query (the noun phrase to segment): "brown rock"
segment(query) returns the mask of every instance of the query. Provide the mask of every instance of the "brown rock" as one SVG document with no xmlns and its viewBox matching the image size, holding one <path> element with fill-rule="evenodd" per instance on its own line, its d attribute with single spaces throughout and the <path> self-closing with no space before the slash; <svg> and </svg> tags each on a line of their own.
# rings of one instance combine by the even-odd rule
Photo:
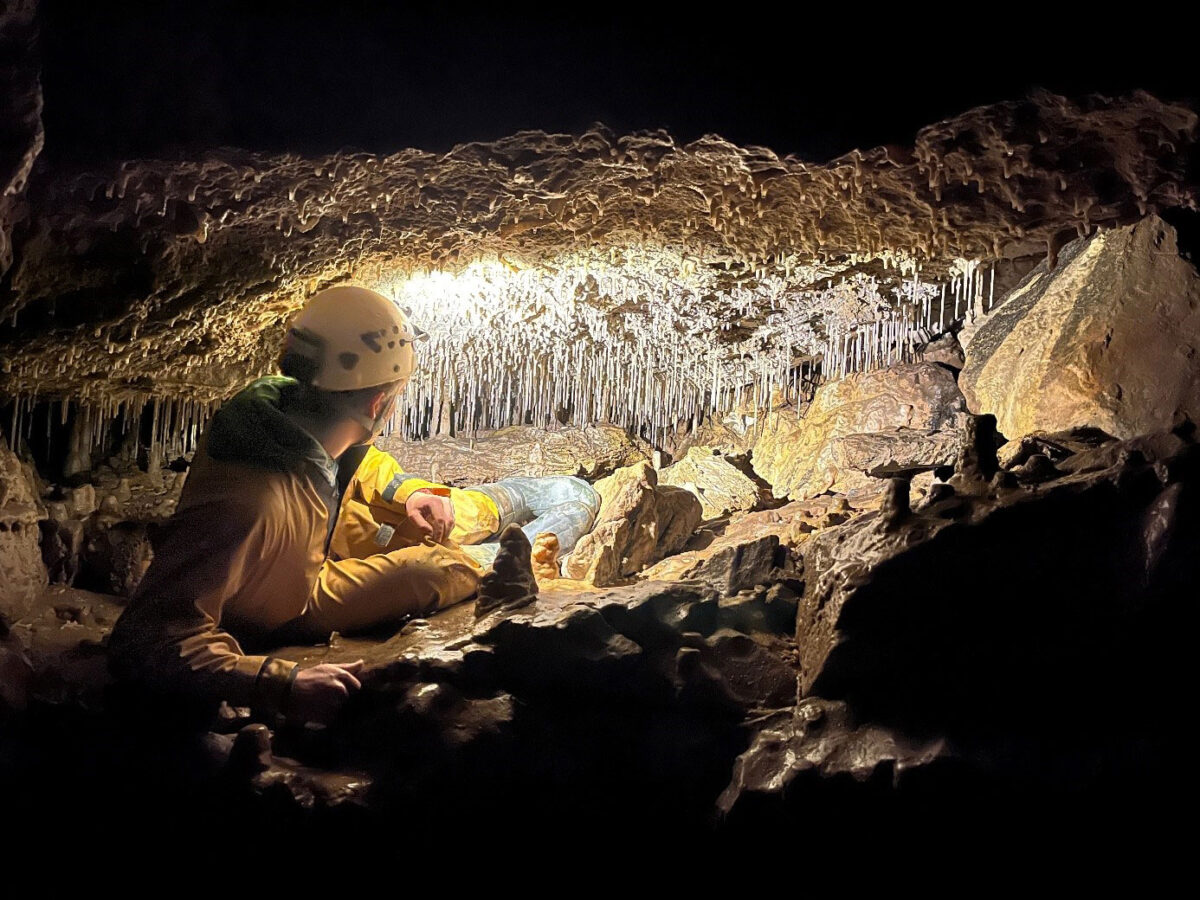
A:
<svg viewBox="0 0 1200 900">
<path fill-rule="evenodd" d="M 567 560 L 565 574 L 570 578 L 587 581 L 598 586 L 612 584 L 635 575 L 647 566 L 682 548 L 700 523 L 702 512 L 700 501 L 690 492 L 676 487 L 658 485 L 657 472 L 645 462 L 617 470 L 614 474 L 594 484 L 603 501 L 596 525 L 577 545 Z"/>
<path fill-rule="evenodd" d="M 420 442 L 407 442 L 398 434 L 379 439 L 377 445 L 395 456 L 405 471 L 442 483 L 460 486 L 488 483 L 512 476 L 570 475 L 590 479 L 606 476 L 619 468 L 650 458 L 650 448 L 642 440 L 629 437 L 624 430 L 609 424 L 551 431 L 530 426 L 515 426 L 484 434 L 471 443 L 444 436 Z"/>
<path fill-rule="evenodd" d="M 765 418 L 763 433 L 755 445 L 752 460 L 755 472 L 771 484 L 776 497 L 806 499 L 831 490 L 844 492 L 868 483 L 867 468 L 880 466 L 889 474 L 899 471 L 917 471 L 943 464 L 946 449 L 954 440 L 957 417 L 965 408 L 951 371 L 934 363 L 915 363 L 850 376 L 819 387 L 803 420 L 789 410 L 775 410 Z M 905 443 L 906 436 L 920 439 Z"/>
<path fill-rule="evenodd" d="M 24 711 L 28 703 L 34 675 L 33 666 L 22 644 L 10 630 L 4 618 L 0 615 L 0 719 L 6 715 Z"/>
<path fill-rule="evenodd" d="M 707 541 L 703 545 L 669 556 L 641 573 L 640 577 L 647 580 L 697 580 L 709 583 L 725 594 L 734 594 L 749 587 L 787 576 L 798 568 L 797 556 L 790 551 L 817 527 L 813 517 L 824 513 L 811 503 L 793 502 L 777 509 L 736 516 L 716 536 L 697 535 L 696 543 Z"/>
<path fill-rule="evenodd" d="M 852 434 L 835 440 L 832 449 L 834 463 L 840 471 L 852 471 L 878 478 L 888 478 L 913 475 L 954 463 L 959 451 L 960 435 L 952 428 L 927 433 L 916 429 L 901 428 L 896 430 L 865 434 Z"/>
<path fill-rule="evenodd" d="M 808 796 L 805 787 L 815 790 L 834 784 L 861 783 L 883 774 L 895 789 L 910 770 L 922 770 L 951 755 L 944 739 L 918 741 L 874 723 L 860 723 L 846 704 L 811 698 L 767 722 L 735 764 L 731 782 L 717 801 L 718 810 L 736 826 L 743 809 L 768 802 L 784 804 L 787 798 Z"/>
<path fill-rule="evenodd" d="M 925 362 L 939 363 L 956 371 L 961 370 L 965 362 L 964 352 L 957 336 L 952 333 L 947 333 L 929 342 L 919 351 L 921 360 Z"/>
<path fill-rule="evenodd" d="M 749 456 L 756 438 L 754 410 L 737 409 L 727 413 L 721 418 L 708 417 L 698 426 L 682 437 L 677 446 L 671 448 L 680 458 L 695 447 L 710 448 L 726 456 Z"/>
<path fill-rule="evenodd" d="M 29 310 L 29 330 L 6 340 L 0 390 L 10 395 L 114 395 L 137 391 L 213 401 L 273 365 L 283 325 L 311 288 L 354 276 L 390 284 L 398 273 L 437 270 L 449 277 L 477 262 L 555 277 L 567 275 L 561 311 L 524 301 L 498 328 L 492 317 L 518 302 L 521 279 L 491 279 L 474 328 L 453 303 L 436 305 L 462 327 L 437 327 L 435 337 L 454 359 L 480 367 L 474 376 L 435 380 L 457 413 L 477 404 L 507 420 L 515 411 L 500 383 L 518 368 L 536 391 L 590 378 L 583 391 L 611 386 L 596 365 L 603 351 L 623 350 L 630 334 L 665 313 L 664 349 L 716 349 L 684 372 L 685 380 L 711 377 L 711 364 L 764 341 L 774 347 L 789 330 L 814 353 L 816 328 L 779 329 L 777 310 L 763 310 L 765 280 L 780 279 L 799 322 L 825 314 L 808 296 L 831 275 L 877 272 L 892 286 L 905 276 L 878 263 L 889 251 L 920 254 L 927 280 L 941 279 L 957 257 L 1024 254 L 1080 220 L 1081 210 L 1106 227 L 1146 205 L 1165 209 L 1191 202 L 1188 160 L 1195 145 L 1196 113 L 1185 105 L 1161 102 L 1148 94 L 1074 101 L 1040 91 L 1027 99 L 974 109 L 921 130 L 911 146 L 870 148 L 823 164 L 733 144 L 712 134 L 685 145 L 662 131 L 617 135 L 599 125 L 578 136 L 527 131 L 487 143 L 466 143 L 447 153 L 397 149 L 386 157 L 351 151 L 310 157 L 202 147 L 178 157 L 38 170 L 37 202 L 0 313 Z M 728 300 L 730 269 L 757 270 L 753 315 Z M 75 325 L 54 335 L 34 326 L 70 295 Z M 689 258 L 723 259 L 724 267 L 676 263 L 653 248 L 687 244 Z M 818 262 L 861 253 L 868 233 L 873 259 L 831 268 Z M 24 63 L 29 35 L 16 28 L 5 45 Z M 574 397 L 574 412 L 595 408 L 594 398 Z M 600 396 L 619 416 L 627 399 Z M 24 65 L 23 87 L 35 86 L 36 70 Z M 30 142 L 21 140 L 16 158 L 22 171 Z M 613 352 L 619 369 L 639 356 Z M 592 276 L 575 284 L 572 271 L 585 266 Z M 525 346 L 511 338 L 526 331 L 538 340 Z M 602 288 L 596 279 L 623 282 L 621 291 Z M 409 412 L 425 417 L 413 390 Z M 764 241 L 789 253 L 767 254 Z M 577 301 L 588 316 L 569 311 Z"/>
<path fill-rule="evenodd" d="M 491 569 L 485 573 L 481 580 L 474 614 L 479 617 L 498 609 L 509 611 L 526 607 L 537 600 L 538 587 L 532 566 L 532 547 L 527 537 L 518 525 L 510 525 L 499 535 L 499 549 Z"/>
<path fill-rule="evenodd" d="M 1200 479 L 1200 454 L 1189 436 L 1164 431 L 1125 443 L 1109 443 L 1039 471 L 1036 488 L 994 482 L 986 495 L 964 496 L 955 490 L 899 517 L 894 503 L 833 533 L 818 534 L 805 545 L 805 588 L 797 618 L 801 694 L 848 701 L 863 718 L 948 729 L 1020 715 L 1034 728 L 1060 729 L 1067 715 L 1102 730 L 1109 727 L 1096 712 L 1122 700 L 1169 690 L 1178 682 L 1172 668 L 1187 665 L 1186 639 L 1166 624 L 1185 616 L 1195 579 L 1197 510 L 1189 499 L 1191 485 Z M 1121 678 L 1111 677 L 1114 660 L 1120 660 Z M 1099 678 L 1114 695 L 1094 691 Z M 1085 754 L 1093 751 L 1089 738 L 1081 745 Z"/>
<path fill-rule="evenodd" d="M 4 441 L 0 438 L 0 617 L 16 620 L 26 612 L 48 584 L 48 577 L 39 546 L 39 522 L 46 517 L 39 505 L 25 469 Z"/>
<path fill-rule="evenodd" d="M 0 140 L 0 275 L 7 271 L 13 260 L 11 232 L 15 222 L 23 217 L 25 186 L 44 143 L 44 132 L 41 119 L 42 97 L 36 48 L 36 21 L 37 3 L 33 0 L 16 0 L 0 7 L 0 85 L 3 89 L 4 125 Z"/>
<path fill-rule="evenodd" d="M 703 520 L 716 519 L 735 511 L 752 509 L 758 500 L 758 487 L 752 479 L 722 456 L 718 450 L 710 447 L 692 447 L 682 459 L 658 472 L 659 484 L 679 487 L 690 491 L 701 501 Z"/>
<path fill-rule="evenodd" d="M 1196 347 L 1200 347 L 1200 277 L 1193 266 L 1179 255 L 1175 230 L 1154 215 L 1135 224 L 1076 240 L 1064 248 L 1053 272 L 1044 263 L 1033 270 L 977 331 L 968 345 L 960 383 L 972 411 L 995 414 L 1000 432 L 1013 439 L 1038 431 L 1054 432 L 1088 425 L 1123 439 L 1170 426 L 1177 413 L 1200 418 L 1200 381 L 1197 377 Z"/>
<path fill-rule="evenodd" d="M 1010 469 L 1020 466 L 1032 455 L 1044 455 L 1053 462 L 1058 462 L 1078 453 L 1087 451 L 1116 439 L 1096 429 L 1075 429 L 1070 431 L 1054 433 L 1037 432 L 1005 443 L 997 451 L 998 462 L 1003 469 Z"/>
<path fill-rule="evenodd" d="M 84 525 L 84 539 L 79 558 L 79 573 L 76 584 L 81 587 L 119 596 L 132 596 L 150 564 L 153 554 L 148 525 L 141 523 L 114 520 L 96 513 Z"/>
</svg>

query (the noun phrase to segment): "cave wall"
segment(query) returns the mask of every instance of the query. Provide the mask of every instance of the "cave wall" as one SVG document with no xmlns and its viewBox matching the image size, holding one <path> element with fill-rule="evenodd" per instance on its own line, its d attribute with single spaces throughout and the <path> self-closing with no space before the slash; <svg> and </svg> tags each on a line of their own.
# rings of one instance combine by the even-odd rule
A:
<svg viewBox="0 0 1200 900">
<path fill-rule="evenodd" d="M 0 6 L 0 93 L 3 97 L 0 107 L 0 277 L 6 273 L 14 261 L 13 228 L 29 214 L 23 198 L 35 162 L 43 146 L 44 136 L 41 117 L 42 97 L 36 53 L 36 0 L 18 0 Z"/>
</svg>

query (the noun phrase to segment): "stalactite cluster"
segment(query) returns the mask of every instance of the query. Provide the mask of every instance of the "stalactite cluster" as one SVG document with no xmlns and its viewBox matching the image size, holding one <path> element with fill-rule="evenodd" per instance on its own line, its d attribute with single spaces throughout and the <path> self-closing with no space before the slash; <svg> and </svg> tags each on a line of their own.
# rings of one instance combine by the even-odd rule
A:
<svg viewBox="0 0 1200 900">
<path fill-rule="evenodd" d="M 929 337 L 989 305 L 996 262 L 1052 252 L 1070 235 L 1129 221 L 1150 210 L 1196 205 L 1195 187 L 1187 167 L 1198 121 L 1194 111 L 1139 93 L 1124 99 L 1067 99 L 1040 92 L 1025 100 L 975 109 L 919 131 L 912 148 L 882 147 L 817 164 L 709 136 L 681 147 L 664 131 L 617 136 L 599 126 L 580 136 L 524 132 L 496 142 L 460 145 L 442 156 L 409 149 L 387 157 L 345 152 L 316 159 L 216 150 L 196 159 L 127 161 L 105 170 L 42 172 L 29 188 L 33 217 L 18 237 L 19 251 L 0 305 L 0 391 L 26 405 L 63 396 L 109 409 L 153 396 L 210 404 L 272 366 L 284 321 L 316 288 L 352 278 L 390 290 L 431 336 L 421 350 L 425 374 L 412 385 L 403 426 L 412 435 L 492 427 L 516 422 L 611 421 L 652 434 L 709 412 L 789 394 L 818 367 L 828 377 L 908 358 Z"/>
</svg>

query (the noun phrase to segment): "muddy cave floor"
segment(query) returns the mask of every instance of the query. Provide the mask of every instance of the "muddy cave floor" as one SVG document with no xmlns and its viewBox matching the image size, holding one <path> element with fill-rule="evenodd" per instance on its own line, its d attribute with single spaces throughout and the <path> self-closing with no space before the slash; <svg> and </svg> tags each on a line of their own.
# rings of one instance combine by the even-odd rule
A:
<svg viewBox="0 0 1200 900">
<path fill-rule="evenodd" d="M 34 679 L 29 707 L 3 730 L 0 774 L 14 814 L 29 822 L 103 822 L 117 809 L 145 820 L 282 835 L 386 835 L 417 817 L 427 827 L 495 829 L 565 829 L 573 835 L 651 835 L 699 841 L 788 836 L 822 822 L 822 841 L 869 822 L 871 835 L 894 842 L 919 823 L 955 841 L 965 825 L 1002 836 L 1018 820 L 1026 836 L 1068 828 L 1107 839 L 1149 841 L 1151 832 L 1130 830 L 1178 804 L 1179 713 L 1185 691 L 1182 617 L 1195 569 L 1197 446 L 1186 429 L 1127 442 L 1106 441 L 1044 467 L 1014 455 L 994 478 L 967 453 L 950 482 L 911 504 L 900 479 L 857 508 L 834 496 L 742 515 L 670 580 L 541 591 L 533 604 L 476 617 L 473 600 L 394 630 L 279 651 L 303 664 L 362 657 L 369 663 L 363 689 L 332 728 L 267 730 L 236 709 L 195 710 L 114 689 L 107 676 L 103 640 L 124 603 L 121 598 L 55 585 L 12 633 L 24 631 Z"/>
</svg>

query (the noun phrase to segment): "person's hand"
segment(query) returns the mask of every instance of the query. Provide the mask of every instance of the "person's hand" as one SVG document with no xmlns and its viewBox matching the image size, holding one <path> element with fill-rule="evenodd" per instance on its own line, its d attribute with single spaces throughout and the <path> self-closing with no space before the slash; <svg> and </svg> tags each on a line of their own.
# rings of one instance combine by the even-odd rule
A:
<svg viewBox="0 0 1200 900">
<path fill-rule="evenodd" d="M 426 490 L 419 490 L 411 494 L 406 502 L 406 513 L 408 517 L 426 537 L 430 537 L 436 543 L 443 543 L 450 534 L 455 522 L 454 511 L 450 498 L 437 495 Z"/>
<path fill-rule="evenodd" d="M 285 709 L 287 716 L 305 722 L 330 723 L 350 696 L 362 687 L 357 677 L 365 663 L 361 659 L 352 663 L 336 664 L 323 664 L 300 670 L 297 674 L 287 698 Z"/>
</svg>

